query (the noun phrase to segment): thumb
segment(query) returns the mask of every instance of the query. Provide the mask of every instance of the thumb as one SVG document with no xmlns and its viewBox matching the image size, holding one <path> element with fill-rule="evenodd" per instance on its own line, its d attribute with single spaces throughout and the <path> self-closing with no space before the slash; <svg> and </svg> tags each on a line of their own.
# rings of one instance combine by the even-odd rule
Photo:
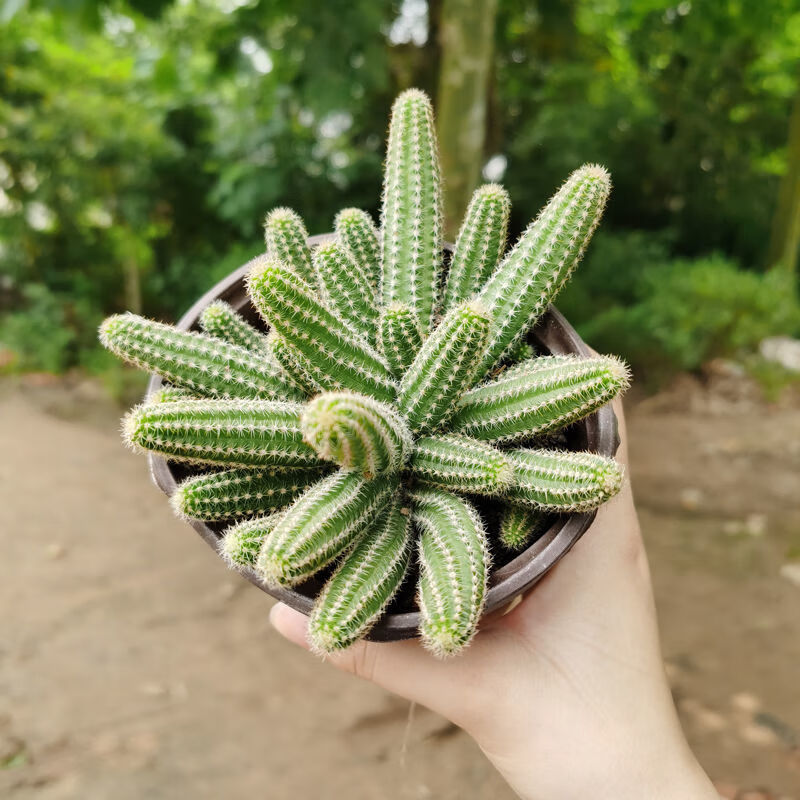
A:
<svg viewBox="0 0 800 800">
<path fill-rule="evenodd" d="M 479 636 L 467 652 L 457 659 L 441 660 L 426 651 L 416 640 L 382 643 L 359 641 L 340 653 L 326 656 L 326 660 L 337 668 L 373 683 L 408 700 L 420 703 L 465 728 L 471 717 L 470 708 L 477 711 L 480 701 L 475 680 L 476 671 L 473 664 L 480 648 Z M 306 616 L 278 602 L 270 611 L 270 623 L 282 636 L 305 649 L 310 649 L 307 637 L 308 620 Z M 469 693 L 462 690 L 466 678 L 470 687 Z M 464 673 L 471 673 L 472 680 Z"/>
</svg>

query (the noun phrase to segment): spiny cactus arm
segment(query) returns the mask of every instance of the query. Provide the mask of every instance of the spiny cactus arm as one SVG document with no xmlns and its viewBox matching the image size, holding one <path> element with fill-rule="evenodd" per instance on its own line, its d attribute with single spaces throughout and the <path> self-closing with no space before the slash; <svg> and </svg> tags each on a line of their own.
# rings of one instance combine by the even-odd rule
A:
<svg viewBox="0 0 800 800">
<path fill-rule="evenodd" d="M 496 324 L 487 353 L 483 361 L 481 375 L 492 368 L 533 324 L 544 311 L 565 282 L 580 259 L 589 240 L 601 217 L 610 189 L 610 177 L 605 169 L 596 165 L 586 165 L 575 171 L 526 230 L 510 253 L 503 260 L 477 297 L 494 315 Z"/>
<path fill-rule="evenodd" d="M 348 647 L 368 632 L 382 614 L 402 583 L 409 565 L 412 548 L 411 526 L 407 510 L 403 512 L 397 497 L 364 534 L 353 549 L 344 559 L 318 596 L 309 620 L 309 638 L 313 649 L 321 654 L 332 653 Z"/>
<path fill-rule="evenodd" d="M 402 379 L 398 396 L 398 405 L 413 432 L 418 434 L 433 430 L 445 421 L 454 410 L 457 399 L 474 384 L 479 366 L 489 340 L 492 325 L 491 317 L 481 305 L 474 301 L 457 307 L 450 312 L 426 341 Z"/>
<path fill-rule="evenodd" d="M 378 329 L 378 338 L 380 347 L 387 361 L 393 375 L 397 378 L 401 378 L 415 358 L 422 346 L 423 337 L 415 313 L 407 306 L 399 303 L 395 303 L 386 308 L 380 318 Z"/>
<path fill-rule="evenodd" d="M 457 305 L 469 299 L 483 286 L 497 266 L 505 248 L 510 208 L 510 199 L 504 188 L 495 184 L 488 184 L 477 189 L 473 195 L 457 237 L 445 288 L 441 312 L 445 313 Z"/>
<path fill-rule="evenodd" d="M 367 277 L 370 286 L 376 298 L 379 290 L 381 257 L 378 231 L 369 214 L 359 209 L 347 208 L 339 212 L 335 219 L 335 230 L 341 244 Z"/>
<path fill-rule="evenodd" d="M 349 256 L 337 242 L 330 242 L 319 246 L 314 252 L 313 260 L 317 284 L 320 288 L 320 295 L 327 306 L 347 323 L 359 336 L 364 336 L 374 346 L 378 316 L 375 293 L 370 284 L 369 279 L 360 266 L 354 261 Z"/>
<path fill-rule="evenodd" d="M 259 332 L 251 325 L 227 303 L 220 300 L 216 300 L 207 306 L 201 313 L 199 321 L 201 329 L 209 335 L 221 339 L 263 356 L 264 351 L 269 352 L 269 347 L 266 336 Z"/>
<path fill-rule="evenodd" d="M 273 210 L 267 215 L 264 225 L 265 240 L 267 254 L 282 262 L 313 286 L 315 279 L 310 248 L 308 246 L 308 232 L 300 216 L 290 208 L 281 207 Z"/>
<path fill-rule="evenodd" d="M 286 468 L 251 468 L 229 469 L 221 472 L 199 475 L 184 480 L 170 497 L 170 502 L 177 515 L 183 518 L 210 521 L 233 519 L 260 513 L 286 506 L 306 490 L 323 475 L 323 468 L 294 469 Z"/>
<path fill-rule="evenodd" d="M 623 468 L 610 458 L 586 452 L 573 452 L 538 449 L 519 449 L 503 451 L 514 471 L 512 483 L 507 492 L 507 500 L 542 510 L 560 512 L 590 510 L 599 506 L 618 493 L 623 485 Z"/>
<path fill-rule="evenodd" d="M 438 291 L 439 273 L 441 266 L 442 207 L 440 169 L 432 107 L 429 98 L 420 90 L 410 89 L 399 95 L 393 104 L 387 149 L 382 208 L 382 290 L 384 307 L 400 301 L 412 309 L 423 332 L 427 333 L 432 325 Z"/>
<path fill-rule="evenodd" d="M 367 482 L 358 472 L 340 470 L 317 483 L 293 503 L 283 518 L 265 540 L 257 562 L 257 571 L 268 586 L 291 586 L 314 574 L 352 547 L 382 510 L 398 487 L 397 476 L 383 476 Z"/>
<path fill-rule="evenodd" d="M 174 385 L 203 396 L 225 398 L 237 397 L 257 399 L 300 399 L 299 393 L 288 384 L 275 363 L 240 347 L 204 334 L 183 331 L 133 314 L 124 314 L 108 317 L 100 326 L 100 340 L 105 347 L 125 361 L 148 372 L 157 373 Z"/>
<path fill-rule="evenodd" d="M 396 396 L 396 387 L 384 359 L 369 344 L 355 336 L 343 320 L 324 306 L 316 297 L 311 287 L 281 263 L 269 258 L 262 258 L 255 265 L 249 276 L 249 292 L 258 310 L 271 325 L 304 360 L 303 367 L 318 385 L 326 389 L 347 389 L 372 396 L 379 400 L 391 402 Z"/>
<path fill-rule="evenodd" d="M 307 404 L 300 420 L 305 440 L 321 458 L 335 463 L 344 469 L 358 470 L 367 478 L 401 469 L 406 463 L 414 444 L 412 436 L 405 422 L 393 408 L 372 398 L 352 393 L 337 392 L 321 394 Z"/>
<path fill-rule="evenodd" d="M 288 382 L 304 395 L 312 395 L 320 391 L 321 387 L 317 384 L 303 365 L 306 360 L 275 330 L 271 330 L 267 336 L 272 356 L 283 372 Z"/>
<path fill-rule="evenodd" d="M 123 418 L 123 438 L 134 449 L 158 453 L 172 460 L 235 467 L 313 467 L 321 464 L 315 452 L 303 441 L 300 426 L 301 404 L 274 401 L 187 400 L 155 405 L 143 405 L 135 408 Z"/>
<path fill-rule="evenodd" d="M 544 512 L 516 504 L 507 503 L 503 505 L 500 520 L 499 538 L 504 547 L 509 550 L 517 552 L 522 550 L 537 539 L 548 530 L 552 522 L 552 516 Z"/>
<path fill-rule="evenodd" d="M 422 618 L 420 630 L 424 646 L 440 657 L 459 652 L 470 642 L 476 632 L 485 601 L 490 560 L 485 531 L 480 516 L 468 502 L 449 493 L 435 489 L 414 491 L 410 496 L 412 503 L 412 518 L 421 535 L 419 542 L 420 577 L 418 589 L 418 601 Z"/>
<path fill-rule="evenodd" d="M 445 434 L 418 438 L 410 464 L 410 473 L 424 483 L 453 491 L 489 495 L 501 495 L 508 487 L 512 478 L 512 468 L 503 453 L 484 443 L 453 434 Z"/>
<path fill-rule="evenodd" d="M 457 410 L 449 424 L 453 430 L 478 439 L 500 443 L 516 442 L 564 427 L 592 413 L 626 389 L 629 384 L 629 370 L 619 358 L 605 356 L 588 358 L 564 357 L 543 357 L 525 361 L 501 374 L 497 379 L 472 389 L 460 398 Z"/>
<path fill-rule="evenodd" d="M 199 399 L 198 396 L 187 390 L 169 385 L 162 385 L 159 389 L 146 396 L 146 404 L 153 405 L 161 403 L 173 402 L 177 400 L 184 400 Z"/>
<path fill-rule="evenodd" d="M 219 553 L 229 566 L 234 569 L 255 569 L 256 561 L 264 540 L 267 535 L 283 517 L 285 511 L 279 511 L 268 515 L 241 522 L 226 529 L 219 546 Z"/>
</svg>

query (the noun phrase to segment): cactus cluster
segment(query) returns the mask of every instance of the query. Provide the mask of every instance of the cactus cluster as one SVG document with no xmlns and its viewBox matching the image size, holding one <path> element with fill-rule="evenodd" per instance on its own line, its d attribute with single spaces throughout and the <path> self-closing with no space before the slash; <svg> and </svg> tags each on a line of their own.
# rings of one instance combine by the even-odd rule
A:
<svg viewBox="0 0 800 800">
<path fill-rule="evenodd" d="M 179 516 L 208 521 L 231 520 L 220 541 L 220 553 L 235 568 L 253 570 L 268 587 L 293 587 L 326 568 L 328 576 L 312 610 L 308 632 L 314 649 L 325 654 L 348 646 L 369 631 L 405 581 L 416 579 L 422 642 L 437 655 L 459 652 L 475 634 L 484 604 L 493 552 L 520 551 L 549 527 L 553 514 L 594 509 L 621 489 L 622 471 L 613 459 L 555 448 L 553 433 L 598 409 L 628 386 L 628 369 L 617 358 L 538 355 L 527 341 L 528 332 L 569 277 L 600 218 L 611 186 L 606 170 L 593 164 L 576 170 L 505 255 L 510 199 L 503 188 L 490 183 L 474 192 L 449 263 L 442 249 L 442 193 L 432 106 L 422 91 L 408 90 L 395 100 L 390 124 L 380 229 L 363 210 L 347 209 L 335 216 L 335 238 L 313 249 L 300 216 L 285 207 L 270 212 L 265 223 L 266 252 L 255 261 L 248 278 L 248 294 L 268 333 L 259 332 L 223 301 L 211 304 L 199 318 L 203 333 L 186 332 L 130 314 L 111 316 L 100 328 L 101 341 L 122 359 L 163 377 L 167 385 L 126 416 L 122 429 L 128 445 L 198 467 L 178 488 L 171 501 Z"/>
</svg>

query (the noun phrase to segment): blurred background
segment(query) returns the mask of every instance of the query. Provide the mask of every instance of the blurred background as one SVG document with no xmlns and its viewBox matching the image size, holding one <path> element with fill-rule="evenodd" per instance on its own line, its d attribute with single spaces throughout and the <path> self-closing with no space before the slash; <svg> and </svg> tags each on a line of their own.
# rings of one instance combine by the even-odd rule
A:
<svg viewBox="0 0 800 800">
<path fill-rule="evenodd" d="M 329 231 L 337 209 L 355 205 L 379 213 L 384 138 L 392 97 L 417 85 L 435 98 L 447 196 L 446 223 L 450 239 L 476 184 L 501 181 L 511 193 L 514 238 L 572 169 L 592 160 L 608 166 L 614 181 L 611 203 L 577 276 L 557 304 L 594 348 L 627 357 L 637 377 L 628 404 L 633 479 L 654 574 L 667 670 L 689 740 L 725 798 L 800 798 L 800 305 L 796 288 L 800 247 L 800 12 L 796 0 L 208 0 L 0 0 L 0 435 L 5 457 L 0 465 L 0 598 L 9 612 L 0 648 L 0 791 L 10 797 L 157 798 L 197 797 L 512 798 L 466 736 L 423 710 L 407 730 L 407 706 L 370 687 L 358 685 L 278 640 L 265 623 L 270 600 L 223 568 L 149 485 L 144 463 L 125 452 L 116 437 L 120 408 L 142 394 L 144 377 L 119 365 L 95 341 L 101 317 L 124 308 L 173 321 L 206 289 L 262 249 L 261 222 L 270 207 L 289 204 L 303 215 L 311 233 Z"/>
</svg>

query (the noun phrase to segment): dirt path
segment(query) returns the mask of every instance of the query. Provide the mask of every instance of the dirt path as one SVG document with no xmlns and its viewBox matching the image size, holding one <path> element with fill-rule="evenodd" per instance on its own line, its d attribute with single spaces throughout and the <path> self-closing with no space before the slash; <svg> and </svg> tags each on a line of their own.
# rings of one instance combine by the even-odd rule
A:
<svg viewBox="0 0 800 800">
<path fill-rule="evenodd" d="M 0 535 L 4 556 L 0 565 L 0 603 L 4 610 L 0 665 L 0 796 L 14 798 L 151 799 L 268 797 L 364 800 L 419 798 L 513 798 L 477 749 L 464 735 L 430 712 L 420 710 L 401 755 L 408 706 L 378 690 L 339 674 L 280 640 L 267 626 L 268 598 L 226 570 L 193 532 L 177 520 L 149 482 L 141 459 L 124 452 L 116 432 L 116 411 L 98 398 L 77 403 L 59 390 L 27 392 L 6 389 L 0 400 L 0 435 L 4 457 L 0 466 Z M 691 743 L 714 778 L 737 785 L 770 787 L 775 795 L 800 798 L 800 579 L 787 564 L 800 561 L 800 411 L 685 419 L 642 408 L 631 417 L 633 473 L 655 579 L 667 665 Z"/>
</svg>

